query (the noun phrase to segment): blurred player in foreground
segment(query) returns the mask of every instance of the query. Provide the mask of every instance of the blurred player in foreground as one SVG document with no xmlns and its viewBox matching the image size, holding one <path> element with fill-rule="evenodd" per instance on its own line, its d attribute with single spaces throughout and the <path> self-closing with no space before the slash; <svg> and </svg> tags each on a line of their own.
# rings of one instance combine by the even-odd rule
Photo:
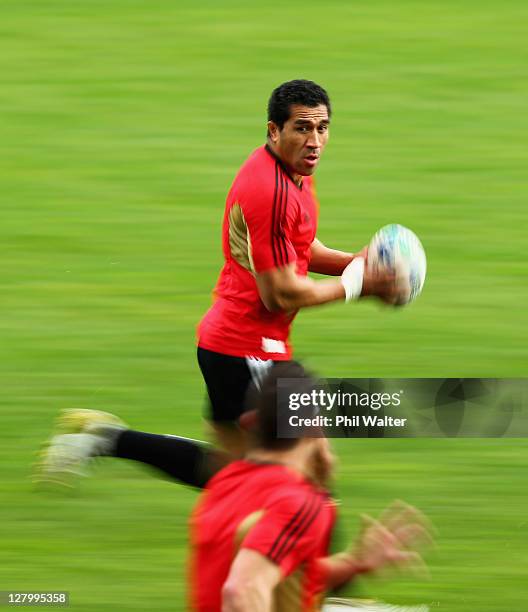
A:
<svg viewBox="0 0 528 612">
<path fill-rule="evenodd" d="M 365 262 L 365 249 L 356 254 L 326 248 L 316 237 L 318 209 L 312 177 L 327 143 L 331 116 L 330 100 L 325 90 L 312 81 L 294 80 L 282 84 L 274 90 L 269 100 L 266 144 L 256 149 L 241 167 L 227 196 L 222 235 L 225 262 L 215 290 L 215 301 L 200 323 L 198 334 L 198 360 L 209 397 L 209 420 L 220 444 L 228 453 L 228 457 L 199 442 L 180 437 L 158 435 L 128 430 L 109 444 L 95 436 L 100 421 L 113 420 L 105 414 L 87 411 L 71 411 L 65 414 L 42 459 L 37 479 L 68 482 L 90 457 L 103 454 L 135 460 L 157 467 L 179 481 L 201 488 L 229 456 L 242 456 L 245 447 L 244 436 L 237 422 L 244 409 L 244 398 L 249 384 L 260 379 L 274 362 L 290 360 L 292 351 L 288 339 L 292 322 L 299 309 L 335 301 L 349 301 L 373 295 L 388 303 L 396 302 L 397 294 L 394 277 L 384 272 L 373 272 Z M 308 271 L 339 277 L 331 280 L 315 281 L 307 277 Z"/>
<path fill-rule="evenodd" d="M 336 516 L 335 504 L 324 487 L 333 473 L 333 457 L 327 439 L 317 431 L 306 431 L 307 437 L 292 439 L 277 439 L 277 379 L 296 379 L 291 390 L 301 392 L 309 390 L 314 383 L 296 362 L 274 364 L 258 392 L 254 389 L 249 393 L 248 406 L 252 407 L 257 426 L 253 428 L 249 451 L 243 459 L 235 461 L 220 471 L 208 483 L 191 517 L 191 608 L 199 612 L 295 612 L 320 610 L 325 592 L 345 584 L 360 574 L 370 573 L 388 566 L 423 568 L 424 562 L 415 547 L 431 539 L 424 517 L 415 509 L 400 502 L 388 509 L 379 521 L 363 516 L 363 529 L 354 548 L 332 556 L 327 553 Z M 334 604 L 327 602 L 323 610 L 405 610 L 396 606 L 386 607 L 382 604 L 334 600 Z M 425 611 L 426 606 L 405 609 Z"/>
</svg>

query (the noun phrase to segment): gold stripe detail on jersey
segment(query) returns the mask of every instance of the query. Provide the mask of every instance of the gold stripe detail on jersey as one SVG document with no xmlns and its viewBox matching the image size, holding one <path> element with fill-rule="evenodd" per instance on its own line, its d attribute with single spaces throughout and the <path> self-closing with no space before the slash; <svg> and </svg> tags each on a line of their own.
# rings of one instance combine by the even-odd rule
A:
<svg viewBox="0 0 528 612">
<path fill-rule="evenodd" d="M 304 574 L 305 569 L 303 565 L 295 571 L 277 585 L 274 594 L 272 612 L 301 612 Z M 265 514 L 265 510 L 259 510 L 250 514 L 241 521 L 236 530 L 234 542 L 234 558 L 237 554 L 243 541 L 250 531 L 260 520 Z M 310 609 L 315 611 L 320 609 L 320 599 L 318 597 L 314 607 Z"/>
<path fill-rule="evenodd" d="M 238 526 L 236 530 L 234 544 L 235 552 L 235 556 L 238 551 L 243 540 L 247 535 L 251 529 L 255 526 L 265 513 L 263 509 L 254 512 L 250 514 L 243 519 Z"/>
<path fill-rule="evenodd" d="M 248 228 L 241 206 L 236 202 L 230 209 L 228 218 L 229 226 L 229 244 L 232 257 L 243 267 L 254 274 L 254 266 L 252 256 L 251 242 Z"/>
<path fill-rule="evenodd" d="M 304 565 L 300 567 L 279 583 L 275 589 L 273 604 L 273 612 L 301 612 L 302 608 L 302 600 L 304 571 Z M 311 606 L 310 610 L 318 610 L 320 607 L 312 608 Z"/>
</svg>

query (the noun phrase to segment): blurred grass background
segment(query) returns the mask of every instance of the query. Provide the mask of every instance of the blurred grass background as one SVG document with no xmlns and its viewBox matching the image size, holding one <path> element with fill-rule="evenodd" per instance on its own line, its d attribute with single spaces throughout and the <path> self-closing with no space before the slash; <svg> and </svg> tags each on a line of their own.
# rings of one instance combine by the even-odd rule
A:
<svg viewBox="0 0 528 612">
<path fill-rule="evenodd" d="M 429 273 L 424 294 L 413 307 L 392 313 L 371 303 L 315 309 L 298 316 L 294 337 L 298 357 L 326 376 L 527 376 L 526 262 L 528 133 L 525 26 L 528 7 L 523 1 L 367 2 L 267 2 L 264 7 L 236 1 L 94 0 L 87 2 L 2 0 L 0 30 L 1 273 L 0 322 L 2 436 L 1 440 L 0 589 L 69 590 L 74 610 L 184 610 L 185 595 L 186 521 L 196 493 L 149 476 L 141 467 L 106 459 L 72 496 L 35 495 L 29 483 L 30 464 L 58 409 L 88 406 L 116 412 L 136 428 L 202 437 L 203 388 L 194 357 L 195 325 L 206 308 L 221 263 L 220 226 L 226 192 L 240 163 L 264 139 L 266 101 L 272 89 L 285 79 L 310 77 L 329 89 L 334 107 L 331 141 L 317 175 L 321 205 L 319 238 L 336 248 L 359 249 L 378 227 L 392 221 L 408 225 L 420 235 L 428 255 Z M 356 531 L 358 512 L 376 512 L 395 496 L 416 504 L 432 517 L 440 532 L 437 551 L 430 557 L 432 581 L 424 583 L 402 577 L 389 582 L 370 579 L 350 590 L 403 603 L 429 602 L 434 610 L 494 612 L 527 609 L 526 441 L 511 440 L 338 440 L 343 524 L 350 536 Z"/>
</svg>

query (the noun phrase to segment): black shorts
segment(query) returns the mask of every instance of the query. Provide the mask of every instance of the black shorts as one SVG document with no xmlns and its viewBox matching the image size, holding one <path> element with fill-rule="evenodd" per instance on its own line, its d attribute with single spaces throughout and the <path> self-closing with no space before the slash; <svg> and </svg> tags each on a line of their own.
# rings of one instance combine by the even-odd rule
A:
<svg viewBox="0 0 528 612">
<path fill-rule="evenodd" d="M 211 351 L 198 347 L 197 353 L 198 361 L 207 388 L 208 398 L 208 412 L 207 417 L 214 422 L 236 422 L 245 409 L 245 398 L 249 385 L 253 382 L 258 386 L 274 361 L 248 357 L 244 358 L 231 356 Z"/>
</svg>

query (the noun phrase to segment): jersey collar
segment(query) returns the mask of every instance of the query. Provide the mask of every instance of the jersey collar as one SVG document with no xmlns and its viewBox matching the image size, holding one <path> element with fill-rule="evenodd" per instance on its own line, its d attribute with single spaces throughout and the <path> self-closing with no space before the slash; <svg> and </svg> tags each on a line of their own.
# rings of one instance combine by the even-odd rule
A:
<svg viewBox="0 0 528 612">
<path fill-rule="evenodd" d="M 287 176 L 299 190 L 302 190 L 303 182 L 301 177 L 300 184 L 296 182 L 284 163 L 276 154 L 267 143 L 265 146 L 265 150 L 275 159 L 282 169 Z"/>
</svg>

